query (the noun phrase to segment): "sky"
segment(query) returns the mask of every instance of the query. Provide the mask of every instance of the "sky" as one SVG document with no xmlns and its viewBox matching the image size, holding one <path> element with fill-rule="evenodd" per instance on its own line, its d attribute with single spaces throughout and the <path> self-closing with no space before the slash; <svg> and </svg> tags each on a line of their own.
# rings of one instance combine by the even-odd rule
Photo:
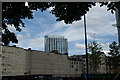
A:
<svg viewBox="0 0 120 80">
<path fill-rule="evenodd" d="M 11 31 L 15 32 L 19 42 L 17 43 L 19 44 L 13 44 L 17 46 L 17 47 L 21 47 L 26 49 L 30 48 L 33 50 L 45 51 L 44 50 L 44 39 L 45 35 L 49 35 L 64 36 L 68 41 L 68 54 L 71 55 L 75 55 L 73 54 L 80 55 L 81 55 L 85 53 L 85 47 L 84 32 L 83 17 L 82 20 L 73 22 L 72 24 L 65 24 L 64 21 L 56 21 L 56 17 L 50 13 L 49 13 L 52 8 L 49 8 L 49 9 L 43 12 L 39 11 L 41 10 L 35 11 L 33 11 L 34 18 L 29 20 L 30 19 L 24 19 L 23 22 L 25 23 L 25 27 L 22 27 L 22 31 L 20 32 L 15 31 L 15 28 L 11 26 L 9 26 L 10 31 Z M 95 40 L 96 41 L 100 43 L 103 48 L 103 50 L 106 54 L 109 50 L 109 44 L 113 42 L 114 41 L 118 42 L 117 37 L 117 28 L 111 25 L 116 24 L 115 14 L 113 14 L 109 11 L 107 11 L 106 7 L 99 7 L 98 3 L 97 6 L 93 7 L 86 15 L 87 25 L 87 33 L 88 43 L 89 43 Z"/>
</svg>

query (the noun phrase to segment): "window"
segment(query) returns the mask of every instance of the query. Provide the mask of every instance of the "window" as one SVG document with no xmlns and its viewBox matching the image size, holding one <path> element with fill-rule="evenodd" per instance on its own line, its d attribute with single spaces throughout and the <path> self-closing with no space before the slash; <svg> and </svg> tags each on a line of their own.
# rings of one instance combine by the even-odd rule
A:
<svg viewBox="0 0 120 80">
<path fill-rule="evenodd" d="M 73 65 L 71 65 L 71 68 L 73 68 Z"/>
<path fill-rule="evenodd" d="M 85 67 L 84 70 L 86 70 Z"/>
</svg>

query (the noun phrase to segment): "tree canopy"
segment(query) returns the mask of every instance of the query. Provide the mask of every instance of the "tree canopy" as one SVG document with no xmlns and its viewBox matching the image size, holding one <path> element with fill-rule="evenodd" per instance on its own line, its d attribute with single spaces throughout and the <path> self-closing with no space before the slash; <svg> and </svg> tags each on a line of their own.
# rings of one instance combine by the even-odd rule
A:
<svg viewBox="0 0 120 80">
<path fill-rule="evenodd" d="M 104 52 L 102 52 L 102 49 L 101 44 L 95 41 L 94 41 L 88 44 L 88 51 L 90 52 L 89 55 L 89 59 L 88 57 L 89 61 L 88 64 L 89 62 L 91 72 L 96 74 L 98 70 L 96 70 L 100 67 L 99 66 L 103 64 L 103 61 L 101 59 L 102 54 L 104 54 Z"/>
<path fill-rule="evenodd" d="M 39 8 L 41 11 L 42 12 L 51 7 L 54 7 L 52 8 L 54 9 L 49 12 L 51 13 L 57 17 L 56 21 L 62 21 L 62 20 L 67 24 L 71 24 L 75 21 L 81 20 L 81 17 L 89 11 L 91 7 L 96 5 L 96 2 L 72 2 L 74 3 L 68 2 L 63 2 L 65 3 L 61 2 L 28 2 L 28 5 L 30 6 L 25 6 L 25 2 L 3 2 L 2 5 L 2 25 L 3 29 L 2 38 L 2 43 L 3 41 L 4 45 L 8 45 L 10 42 L 11 41 L 13 43 L 18 43 L 18 41 L 14 33 L 9 31 L 8 28 L 9 25 L 11 25 L 16 28 L 17 31 L 21 31 L 21 30 L 20 26 L 24 27 L 24 23 L 23 23 L 22 19 L 27 19 L 25 18 L 32 19 L 34 17 L 33 14 L 33 10 L 35 10 L 37 11 Z M 103 5 L 107 6 L 108 10 L 111 10 L 112 14 L 116 9 L 117 8 L 118 8 L 120 4 L 120 2 L 100 2 L 101 5 L 99 6 L 105 6 Z"/>
<path fill-rule="evenodd" d="M 45 3 L 29 3 L 29 7 L 27 6 L 25 6 L 25 2 L 19 2 L 21 3 L 15 2 L 16 3 L 12 2 L 6 2 L 8 3 L 4 2 L 6 3 L 2 3 L 2 27 L 4 31 L 2 34 L 2 43 L 3 41 L 4 45 L 8 45 L 10 41 L 13 43 L 18 43 L 18 41 L 14 33 L 9 31 L 8 26 L 11 25 L 16 28 L 16 31 L 21 31 L 21 30 L 20 26 L 24 27 L 24 23 L 23 23 L 22 19 L 29 18 L 27 19 L 32 19 L 33 17 L 33 11 L 31 10 L 35 10 L 40 9 L 42 11 L 46 10 L 48 8 L 48 4 L 47 2 Z"/>
<path fill-rule="evenodd" d="M 117 42 L 113 41 L 109 46 L 110 50 L 109 48 L 110 52 L 108 53 L 108 55 L 109 53 L 108 58 L 107 64 L 110 70 L 110 72 L 117 73 L 119 72 L 120 66 L 120 54 L 118 50 L 119 50 Z"/>
</svg>

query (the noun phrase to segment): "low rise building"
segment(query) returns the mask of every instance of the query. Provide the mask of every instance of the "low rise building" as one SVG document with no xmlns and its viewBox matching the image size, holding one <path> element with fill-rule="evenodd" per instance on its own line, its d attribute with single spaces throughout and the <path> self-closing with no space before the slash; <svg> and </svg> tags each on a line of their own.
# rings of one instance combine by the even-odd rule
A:
<svg viewBox="0 0 120 80">
<path fill-rule="evenodd" d="M 72 55 L 74 56 L 70 56 L 69 59 L 70 65 L 70 69 L 74 70 L 75 73 L 76 71 L 75 75 L 76 73 L 76 77 L 80 77 L 80 76 L 83 72 L 84 71 L 83 68 L 84 70 L 83 62 L 81 58 L 81 57 L 78 56 L 80 55 Z"/>
<path fill-rule="evenodd" d="M 71 56 L 71 59 L 74 59 L 74 63 L 78 61 L 81 63 L 79 64 L 82 64 L 80 68 L 81 68 L 82 74 L 86 74 L 86 55 L 75 55 Z M 103 54 L 99 57 L 101 57 L 101 63 L 104 63 L 100 65 L 99 64 L 99 68 L 97 70 L 98 73 L 96 74 L 103 74 L 107 72 L 106 60 L 106 56 L 107 55 Z M 94 74 L 94 71 L 92 70 L 90 64 L 89 66 L 89 61 L 90 59 L 88 57 L 88 70 L 89 74 Z M 78 66 L 77 63 L 76 66 Z"/>
</svg>

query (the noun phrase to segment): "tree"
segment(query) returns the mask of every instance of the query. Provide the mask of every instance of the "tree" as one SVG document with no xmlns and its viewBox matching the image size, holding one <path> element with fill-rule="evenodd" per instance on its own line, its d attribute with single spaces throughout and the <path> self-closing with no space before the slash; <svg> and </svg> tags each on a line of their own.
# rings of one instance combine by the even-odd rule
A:
<svg viewBox="0 0 120 80">
<path fill-rule="evenodd" d="M 105 53 L 103 51 L 102 53 L 102 48 L 100 44 L 95 41 L 94 41 L 88 44 L 88 51 L 90 52 L 88 56 L 89 56 L 88 61 L 91 71 L 93 71 L 93 73 L 97 73 L 97 72 L 99 68 L 99 66 L 103 64 L 101 59 L 101 55 Z"/>
<path fill-rule="evenodd" d="M 2 37 L 2 42 L 5 44 L 3 45 L 7 45 L 11 42 L 10 41 L 13 43 L 18 43 L 18 41 L 14 33 L 9 31 L 8 28 L 9 25 L 11 25 L 16 28 L 16 31 L 21 31 L 21 28 L 19 27 L 23 27 L 25 26 L 22 20 L 22 19 L 29 18 L 27 19 L 31 19 L 33 18 L 33 14 L 32 10 L 35 10 L 40 9 L 42 12 L 48 8 L 49 8 L 48 4 L 47 2 L 41 3 L 29 3 L 29 7 L 27 6 L 25 6 L 25 2 L 19 2 L 21 3 L 15 2 L 16 3 L 12 2 L 6 2 L 2 3 L 2 26 L 3 30 Z"/>
<path fill-rule="evenodd" d="M 108 57 L 108 62 L 107 62 L 110 70 L 111 72 L 116 73 L 120 72 L 119 71 L 120 65 L 120 54 L 118 50 L 118 46 L 117 42 L 113 41 L 109 46 L 110 50 L 109 48 L 110 52 L 107 54 L 109 54 Z M 112 70 L 113 71 L 111 71 L 111 70 Z"/>
<path fill-rule="evenodd" d="M 57 17 L 56 21 L 62 21 L 63 19 L 66 24 L 71 24 L 75 21 L 81 20 L 81 17 L 89 11 L 89 9 L 96 5 L 96 2 L 73 2 L 75 3 L 67 2 L 63 2 L 65 3 L 59 2 L 29 2 L 28 5 L 30 6 L 25 6 L 25 3 L 23 2 L 3 2 L 2 5 L 2 25 L 4 33 L 3 31 L 2 36 L 2 43 L 3 41 L 4 45 L 8 45 L 10 42 L 15 43 L 19 42 L 18 41 L 14 33 L 10 32 L 8 29 L 8 25 L 11 25 L 16 28 L 17 31 L 21 31 L 21 26 L 23 27 L 25 26 L 22 20 L 23 19 L 27 19 L 25 18 L 32 19 L 33 17 L 33 10 L 36 10 L 36 12 L 39 8 L 42 12 L 44 11 L 48 8 L 51 7 L 55 7 L 50 12 Z M 111 10 L 112 14 L 120 4 L 120 2 L 100 2 L 101 6 L 105 6 L 104 5 L 108 7 L 108 10 Z"/>
</svg>

